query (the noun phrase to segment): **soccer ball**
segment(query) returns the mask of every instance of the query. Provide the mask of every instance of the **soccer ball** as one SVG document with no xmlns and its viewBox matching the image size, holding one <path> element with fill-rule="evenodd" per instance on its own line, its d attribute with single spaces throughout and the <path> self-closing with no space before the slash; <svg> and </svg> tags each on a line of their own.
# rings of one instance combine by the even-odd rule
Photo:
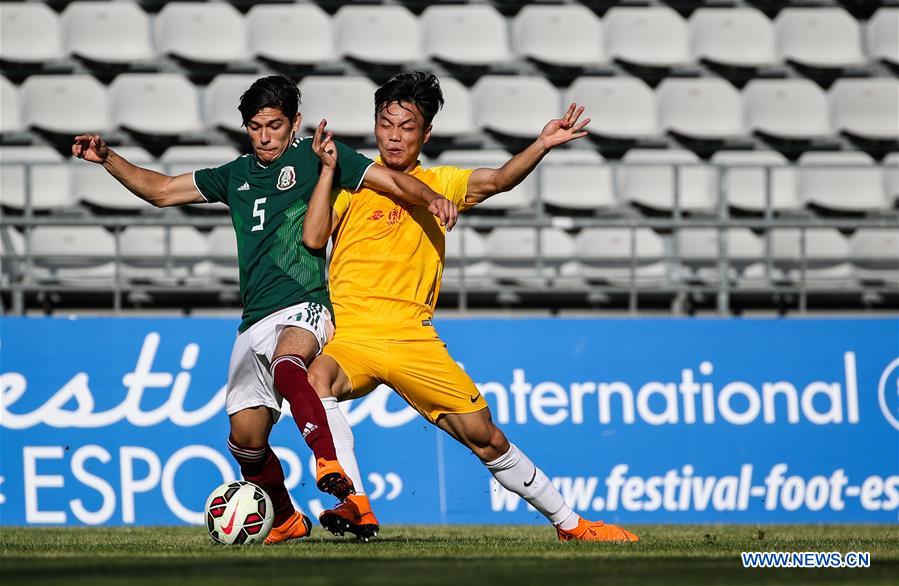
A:
<svg viewBox="0 0 899 586">
<path fill-rule="evenodd" d="M 219 485 L 209 496 L 206 503 L 206 525 L 210 536 L 215 542 L 227 545 L 263 542 L 272 529 L 274 517 L 273 506 L 269 496 L 257 485 L 244 481 L 235 481 Z"/>
</svg>

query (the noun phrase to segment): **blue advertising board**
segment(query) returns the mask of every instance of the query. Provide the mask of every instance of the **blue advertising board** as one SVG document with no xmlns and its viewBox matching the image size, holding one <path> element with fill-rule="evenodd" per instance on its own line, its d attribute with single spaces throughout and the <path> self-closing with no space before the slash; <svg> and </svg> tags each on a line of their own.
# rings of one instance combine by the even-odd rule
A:
<svg viewBox="0 0 899 586">
<path fill-rule="evenodd" d="M 462 319 L 443 321 L 437 326 L 452 353 L 477 383 L 505 434 L 545 471 L 573 507 L 588 518 L 627 523 L 768 523 L 847 522 L 896 523 L 899 509 L 899 319 Z M 227 366 L 237 320 L 208 318 L 120 319 L 1 318 L 0 327 L 0 525 L 198 524 L 207 493 L 223 481 L 238 477 L 239 470 L 225 448 L 229 425 L 223 408 Z M 343 405 L 355 433 L 357 454 L 374 508 L 382 523 L 536 523 L 544 520 L 516 496 L 500 488 L 475 457 L 420 417 L 390 389 L 381 386 L 370 395 Z M 314 514 L 333 503 L 314 487 L 311 455 L 294 426 L 282 418 L 270 440 L 284 465 L 288 487 L 297 505 Z"/>
</svg>

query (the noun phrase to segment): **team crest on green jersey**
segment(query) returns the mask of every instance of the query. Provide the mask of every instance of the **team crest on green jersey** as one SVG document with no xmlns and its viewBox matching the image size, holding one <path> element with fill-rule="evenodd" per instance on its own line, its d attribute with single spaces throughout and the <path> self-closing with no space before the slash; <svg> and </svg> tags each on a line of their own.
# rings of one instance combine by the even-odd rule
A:
<svg viewBox="0 0 899 586">
<path fill-rule="evenodd" d="M 281 169 L 276 186 L 278 190 L 284 191 L 293 187 L 296 183 L 296 173 L 293 166 L 286 166 Z"/>
</svg>

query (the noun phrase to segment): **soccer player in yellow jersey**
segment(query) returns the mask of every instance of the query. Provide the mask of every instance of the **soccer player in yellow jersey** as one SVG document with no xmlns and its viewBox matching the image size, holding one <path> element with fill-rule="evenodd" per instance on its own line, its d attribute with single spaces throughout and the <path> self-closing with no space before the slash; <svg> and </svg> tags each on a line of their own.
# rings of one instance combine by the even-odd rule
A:
<svg viewBox="0 0 899 586">
<path fill-rule="evenodd" d="M 515 446 L 492 421 L 489 407 L 470 378 L 450 356 L 431 323 L 440 285 L 444 261 L 445 229 L 424 207 L 414 207 L 366 188 L 354 192 L 343 190 L 334 199 L 332 217 L 334 244 L 330 268 L 330 289 L 337 334 L 311 366 L 308 377 L 324 403 L 339 460 L 357 491 L 319 517 L 323 526 L 335 534 L 349 532 L 366 539 L 378 533 L 378 523 L 365 496 L 353 449 L 353 434 L 337 405 L 338 401 L 361 397 L 383 382 L 394 389 L 424 417 L 470 449 L 481 460 L 500 485 L 524 498 L 555 526 L 560 540 L 637 541 L 636 535 L 616 526 L 582 519 L 565 502 L 548 477 Z M 417 161 L 423 144 L 429 140 L 433 118 L 444 102 L 437 77 L 419 72 L 397 75 L 375 92 L 375 134 L 383 166 L 410 174 L 451 200 L 461 212 L 520 183 L 551 149 L 585 136 L 589 119 L 578 121 L 584 110 L 572 104 L 562 118 L 549 121 L 535 142 L 498 169 L 463 169 L 447 166 L 423 169 Z M 315 244 L 326 245 L 326 236 Z"/>
</svg>

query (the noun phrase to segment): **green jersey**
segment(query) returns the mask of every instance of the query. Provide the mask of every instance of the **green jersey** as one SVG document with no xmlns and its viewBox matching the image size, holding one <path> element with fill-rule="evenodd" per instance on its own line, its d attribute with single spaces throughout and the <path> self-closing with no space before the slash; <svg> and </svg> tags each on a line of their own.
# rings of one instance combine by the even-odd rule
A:
<svg viewBox="0 0 899 586">
<path fill-rule="evenodd" d="M 228 206 L 236 234 L 238 253 L 240 294 L 244 310 L 239 331 L 243 331 L 271 313 L 302 302 L 315 302 L 330 307 L 325 270 L 325 250 L 310 250 L 302 243 L 302 229 L 309 201 L 319 176 L 320 160 L 311 148 L 312 139 L 297 137 L 276 161 L 267 166 L 261 164 L 254 155 L 244 155 L 222 166 L 194 171 L 193 178 L 197 189 L 208 202 L 223 202 Z M 334 188 L 359 190 L 365 173 L 374 162 L 337 141 L 338 159 Z"/>
</svg>

